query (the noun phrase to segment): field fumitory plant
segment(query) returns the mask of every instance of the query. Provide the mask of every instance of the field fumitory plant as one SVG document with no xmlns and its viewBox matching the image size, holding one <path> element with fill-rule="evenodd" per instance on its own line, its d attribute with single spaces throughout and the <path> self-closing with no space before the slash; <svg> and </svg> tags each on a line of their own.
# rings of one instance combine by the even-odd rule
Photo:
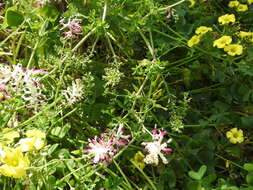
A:
<svg viewBox="0 0 253 190">
<path fill-rule="evenodd" d="M 253 0 L 247 0 L 147 0 L 143 1 L 93 0 L 36 0 L 32 1 L 22 0 L 0 1 L 0 189 L 7 190 L 161 190 L 249 190 L 253 188 L 252 136 L 253 114 L 253 26 Z"/>
</svg>

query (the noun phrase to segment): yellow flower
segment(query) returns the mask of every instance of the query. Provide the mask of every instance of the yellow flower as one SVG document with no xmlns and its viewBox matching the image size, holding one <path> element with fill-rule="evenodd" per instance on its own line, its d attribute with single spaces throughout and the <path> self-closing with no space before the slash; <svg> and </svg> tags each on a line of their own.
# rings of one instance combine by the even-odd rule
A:
<svg viewBox="0 0 253 190">
<path fill-rule="evenodd" d="M 253 3 L 253 0 L 249 0 L 247 1 L 248 3 L 249 4 Z"/>
<path fill-rule="evenodd" d="M 37 129 L 31 129 L 33 130 L 29 130 L 26 132 L 26 136 L 29 137 L 41 138 L 45 138 L 46 136 L 47 135 L 43 132 Z"/>
<path fill-rule="evenodd" d="M 242 38 L 252 37 L 253 36 L 253 32 L 249 32 L 241 31 L 237 34 L 240 38 L 244 39 Z"/>
<path fill-rule="evenodd" d="M 200 40 L 200 36 L 196 35 L 192 36 L 192 37 L 187 43 L 188 46 L 191 47 L 194 45 L 198 44 Z"/>
<path fill-rule="evenodd" d="M 15 140 L 13 139 L 19 137 L 19 133 L 15 131 L 12 131 L 8 128 L 4 128 L 2 132 L 4 133 L 2 137 L 3 139 L 2 143 L 4 143 L 8 144 L 13 142 Z"/>
<path fill-rule="evenodd" d="M 244 12 L 248 10 L 248 6 L 245 4 L 240 4 L 241 5 L 238 5 L 236 10 L 238 11 L 236 12 Z"/>
<path fill-rule="evenodd" d="M 30 163 L 28 157 L 23 155 L 23 154 L 19 148 L 13 149 L 6 147 L 5 146 L 3 150 L 1 150 L 1 162 L 4 164 L 0 166 L 0 173 L 5 176 L 16 178 L 20 178 L 24 176 L 26 173 L 26 169 L 29 167 Z"/>
<path fill-rule="evenodd" d="M 212 28 L 211 27 L 202 26 L 198 27 L 195 31 L 195 33 L 198 35 L 202 35 L 208 32 L 208 31 L 212 31 Z"/>
<path fill-rule="evenodd" d="M 145 157 L 139 150 L 135 155 L 133 159 L 131 160 L 142 169 L 146 168 L 145 167 L 144 157 L 145 159 Z"/>
<path fill-rule="evenodd" d="M 240 128 L 239 130 L 236 128 L 234 128 L 232 129 L 226 133 L 226 137 L 228 138 L 230 142 L 234 144 L 238 143 L 242 143 L 244 141 L 243 132 Z"/>
<path fill-rule="evenodd" d="M 213 46 L 219 48 L 223 48 L 227 45 L 228 45 L 232 42 L 232 38 L 229 36 L 222 36 L 222 37 L 214 41 Z"/>
<path fill-rule="evenodd" d="M 240 4 L 239 1 L 230 1 L 228 5 L 231 9 L 232 8 L 236 7 Z"/>
<path fill-rule="evenodd" d="M 20 145 L 20 149 L 24 152 L 30 151 L 37 150 L 41 149 L 45 144 L 45 140 L 46 134 L 43 132 L 39 130 L 35 129 L 31 130 L 28 130 L 26 133 L 27 138 L 20 139 L 19 143 L 18 144 Z"/>
<path fill-rule="evenodd" d="M 226 51 L 228 55 L 234 56 L 237 55 L 241 55 L 243 51 L 243 46 L 242 46 L 238 44 L 230 44 L 232 45 L 228 45 L 224 47 L 224 51 Z"/>
<path fill-rule="evenodd" d="M 233 23 L 235 22 L 235 18 L 234 14 L 226 14 L 222 16 L 221 15 L 218 19 L 218 22 L 222 25 L 226 24 Z"/>
</svg>

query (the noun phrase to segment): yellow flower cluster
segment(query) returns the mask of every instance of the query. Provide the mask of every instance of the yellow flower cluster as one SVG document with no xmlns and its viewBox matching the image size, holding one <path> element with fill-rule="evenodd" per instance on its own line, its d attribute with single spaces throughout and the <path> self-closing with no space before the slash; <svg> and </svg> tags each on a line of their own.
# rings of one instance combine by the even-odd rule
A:
<svg viewBox="0 0 253 190">
<path fill-rule="evenodd" d="M 245 4 L 241 4 L 239 1 L 235 0 L 234 1 L 230 1 L 228 5 L 230 8 L 235 8 L 237 12 L 244 12 L 248 10 L 248 6 Z"/>
<path fill-rule="evenodd" d="M 249 32 L 241 31 L 237 34 L 241 39 L 247 40 L 249 42 L 253 43 L 253 32 Z"/>
<path fill-rule="evenodd" d="M 219 48 L 224 48 L 224 50 L 228 55 L 233 56 L 237 55 L 241 55 L 243 51 L 243 49 L 242 45 L 238 44 L 231 44 L 232 40 L 233 39 L 229 36 L 222 36 L 222 37 L 214 41 L 213 46 Z"/>
<path fill-rule="evenodd" d="M 242 143 L 244 140 L 243 132 L 240 128 L 239 130 L 236 128 L 234 128 L 232 129 L 226 133 L 226 137 L 228 138 L 230 142 L 234 144 L 238 143 Z"/>
<path fill-rule="evenodd" d="M 218 18 L 218 22 L 222 25 L 229 24 L 230 23 L 234 23 L 235 21 L 235 15 L 233 14 L 226 14 L 224 15 L 223 15 Z"/>
<path fill-rule="evenodd" d="M 24 138 L 20 139 L 18 143 L 16 144 L 15 148 L 9 148 L 10 144 L 14 142 L 14 139 L 20 137 L 19 133 L 15 131 L 10 131 L 10 129 L 3 129 L 2 132 L 2 137 L 0 143 L 0 162 L 1 164 L 0 169 L 0 173 L 5 176 L 16 178 L 20 178 L 24 176 L 30 164 L 30 163 L 29 159 L 25 152 L 42 149 L 41 148 L 45 145 L 45 137 L 46 137 L 45 133 L 37 129 L 29 130 L 26 133 L 26 138 Z"/>
<path fill-rule="evenodd" d="M 199 43 L 202 36 L 206 33 L 213 30 L 212 29 L 211 27 L 202 26 L 198 27 L 195 31 L 195 34 L 197 35 L 193 35 L 191 39 L 189 40 L 188 40 L 187 44 L 190 48 L 191 47 Z"/>
<path fill-rule="evenodd" d="M 16 178 L 20 178 L 24 176 L 26 173 L 26 169 L 29 167 L 30 163 L 30 162 L 27 156 L 24 156 L 20 148 L 16 148 L 14 149 L 7 147 L 3 147 L 0 151 L 1 152 L 0 156 L 0 160 L 2 165 L 0 167 L 0 173 L 5 176 Z"/>
</svg>

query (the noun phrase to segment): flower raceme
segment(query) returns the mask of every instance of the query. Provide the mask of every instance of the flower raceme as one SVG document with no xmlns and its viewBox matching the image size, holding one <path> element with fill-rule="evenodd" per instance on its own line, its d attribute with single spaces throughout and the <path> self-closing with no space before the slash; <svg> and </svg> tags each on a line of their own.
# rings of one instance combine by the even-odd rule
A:
<svg viewBox="0 0 253 190">
<path fill-rule="evenodd" d="M 25 102 L 34 105 L 32 104 L 37 104 L 43 102 L 42 87 L 42 85 L 37 81 L 39 81 L 39 77 L 38 76 L 45 73 L 45 71 L 41 69 L 31 69 L 23 68 L 21 64 L 14 65 L 10 66 L 8 65 L 0 64 L 0 92 L 2 91 L 5 97 L 6 98 L 10 98 L 16 95 L 16 96 L 20 96 L 23 100 Z"/>
<path fill-rule="evenodd" d="M 238 143 L 242 143 L 244 140 L 243 132 L 240 128 L 239 130 L 236 128 L 232 128 L 231 130 L 226 133 L 226 137 L 228 138 L 230 142 L 234 144 Z"/>
<path fill-rule="evenodd" d="M 123 135 L 123 125 L 121 124 L 117 130 L 118 131 L 112 131 L 112 133 L 111 134 L 107 133 L 104 133 L 99 136 L 101 137 L 97 137 L 97 136 L 93 139 L 91 140 L 89 139 L 88 149 L 83 152 L 85 152 L 89 154 L 90 156 L 94 157 L 93 159 L 93 163 L 96 164 L 100 162 L 105 163 L 107 163 L 111 161 L 113 156 L 119 151 L 119 147 L 127 145 L 130 138 L 130 136 L 128 135 Z"/>
<path fill-rule="evenodd" d="M 64 23 L 66 19 L 66 18 L 61 19 L 60 22 L 62 26 L 60 30 L 64 30 L 67 29 L 68 31 L 63 32 L 64 37 L 67 38 L 77 39 L 79 38 L 78 33 L 79 35 L 82 31 L 82 29 L 80 25 L 81 24 L 81 20 L 76 18 L 76 17 L 72 18 L 69 18 L 67 23 Z"/>
<path fill-rule="evenodd" d="M 84 93 L 83 88 L 84 90 L 84 85 L 82 83 L 81 79 L 77 79 L 74 81 L 72 81 L 72 85 L 66 88 L 68 89 L 64 90 L 63 89 L 63 94 L 66 100 L 66 104 L 72 105 L 73 104 L 79 101 L 82 97 Z"/>
<path fill-rule="evenodd" d="M 157 130 L 156 128 L 152 130 L 152 142 L 143 142 L 142 145 L 144 146 L 148 153 L 144 159 L 144 162 L 147 164 L 151 164 L 158 165 L 159 161 L 159 157 L 161 158 L 163 163 L 168 165 L 168 161 L 164 155 L 165 154 L 163 153 L 168 154 L 172 152 L 172 150 L 171 148 L 167 148 L 167 144 L 171 142 L 173 140 L 171 139 L 170 139 L 166 142 L 162 143 L 163 140 L 166 133 L 166 131 L 161 130 Z"/>
</svg>

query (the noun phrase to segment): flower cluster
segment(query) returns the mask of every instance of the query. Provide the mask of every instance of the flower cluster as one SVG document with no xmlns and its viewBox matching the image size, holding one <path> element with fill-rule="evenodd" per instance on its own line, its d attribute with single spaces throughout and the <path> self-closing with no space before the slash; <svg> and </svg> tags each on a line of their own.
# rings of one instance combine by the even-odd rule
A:
<svg viewBox="0 0 253 190">
<path fill-rule="evenodd" d="M 70 86 L 65 90 L 63 90 L 63 94 L 67 102 L 67 104 L 71 105 L 75 103 L 81 99 L 84 93 L 83 90 L 84 87 L 81 80 L 80 79 L 76 79 L 76 80 L 72 82 L 72 86 Z"/>
<path fill-rule="evenodd" d="M 253 43 L 253 32 L 249 32 L 241 31 L 237 34 L 242 40 L 244 40 L 248 42 Z"/>
<path fill-rule="evenodd" d="M 10 144 L 14 142 L 14 139 L 20 137 L 20 134 L 16 131 L 10 131 L 10 129 L 3 129 L 2 132 L 3 133 L 2 138 L 0 142 L 0 162 L 1 164 L 0 169 L 0 173 L 3 175 L 10 177 L 16 178 L 20 178 L 24 176 L 30 164 L 30 162 L 28 156 L 25 152 L 29 152 L 34 150 L 38 150 L 42 148 L 45 144 L 45 133 L 39 130 L 35 129 L 26 131 L 26 137 L 28 138 L 24 138 L 20 139 L 18 143 L 12 148 L 11 149 Z"/>
<path fill-rule="evenodd" d="M 2 165 L 0 167 L 0 173 L 5 176 L 16 178 L 20 178 L 24 176 L 26 173 L 26 169 L 29 167 L 30 163 L 30 162 L 27 156 L 26 155 L 25 157 L 20 148 L 17 148 L 13 149 L 8 147 L 2 147 L 0 151 L 0 160 Z"/>
<path fill-rule="evenodd" d="M 229 36 L 222 36 L 222 37 L 214 41 L 213 46 L 219 48 L 224 48 L 224 51 L 227 52 L 228 55 L 233 56 L 237 55 L 241 55 L 243 51 L 243 46 L 239 44 L 231 44 L 232 40 L 233 39 Z"/>
<path fill-rule="evenodd" d="M 239 130 L 236 128 L 232 128 L 231 130 L 226 133 L 226 137 L 228 138 L 230 142 L 234 144 L 238 143 L 242 143 L 244 140 L 243 132 L 240 128 Z"/>
<path fill-rule="evenodd" d="M 82 29 L 80 25 L 81 24 L 81 20 L 76 18 L 76 17 L 72 18 L 69 18 L 66 24 L 65 22 L 66 18 L 61 19 L 60 22 L 62 26 L 60 30 L 67 30 L 63 32 L 64 38 L 77 39 L 79 38 L 78 33 L 79 35 L 82 31 Z"/>
<path fill-rule="evenodd" d="M 100 162 L 107 163 L 111 161 L 113 156 L 119 151 L 119 147 L 127 145 L 130 138 L 130 136 L 128 135 L 123 135 L 123 125 L 120 125 L 117 131 L 112 131 L 112 133 L 111 134 L 107 133 L 104 133 L 99 136 L 101 137 L 97 137 L 97 136 L 93 139 L 91 140 L 89 139 L 88 149 L 83 152 L 85 152 L 89 154 L 90 156 L 94 157 L 93 159 L 93 163 L 96 164 Z"/>
<path fill-rule="evenodd" d="M 44 70 L 40 70 L 23 68 L 21 64 L 13 65 L 12 66 L 0 64 L 0 84 L 1 99 L 4 99 L 14 97 L 21 97 L 25 102 L 30 104 L 32 105 L 36 104 L 41 103 L 45 100 L 41 99 L 43 98 L 42 91 L 42 86 L 39 82 L 38 74 L 39 75 L 45 73 L 45 71 Z"/>
<path fill-rule="evenodd" d="M 148 153 L 144 159 L 144 162 L 148 164 L 151 164 L 158 165 L 159 161 L 159 157 L 161 158 L 163 163 L 168 165 L 168 161 L 164 155 L 165 154 L 163 153 L 168 154 L 172 152 L 172 150 L 171 148 L 167 148 L 167 144 L 171 142 L 173 140 L 171 139 L 167 140 L 167 141 L 162 143 L 163 140 L 166 133 L 166 131 L 161 130 L 157 130 L 156 128 L 152 130 L 152 142 L 143 142 L 142 145 L 144 146 Z"/>
<path fill-rule="evenodd" d="M 238 1 L 236 0 L 232 0 L 234 1 L 230 1 L 228 5 L 230 8 L 235 8 L 237 12 L 244 12 L 248 10 L 248 8 L 247 4 L 242 4 Z M 252 1 L 248 1 L 249 5 L 251 2 Z"/>
<path fill-rule="evenodd" d="M 197 35 L 193 35 L 191 39 L 189 40 L 188 40 L 187 44 L 190 48 L 191 47 L 199 43 L 202 36 L 206 33 L 213 30 L 212 29 L 211 27 L 202 26 L 198 27 L 195 31 L 195 34 Z"/>
</svg>

